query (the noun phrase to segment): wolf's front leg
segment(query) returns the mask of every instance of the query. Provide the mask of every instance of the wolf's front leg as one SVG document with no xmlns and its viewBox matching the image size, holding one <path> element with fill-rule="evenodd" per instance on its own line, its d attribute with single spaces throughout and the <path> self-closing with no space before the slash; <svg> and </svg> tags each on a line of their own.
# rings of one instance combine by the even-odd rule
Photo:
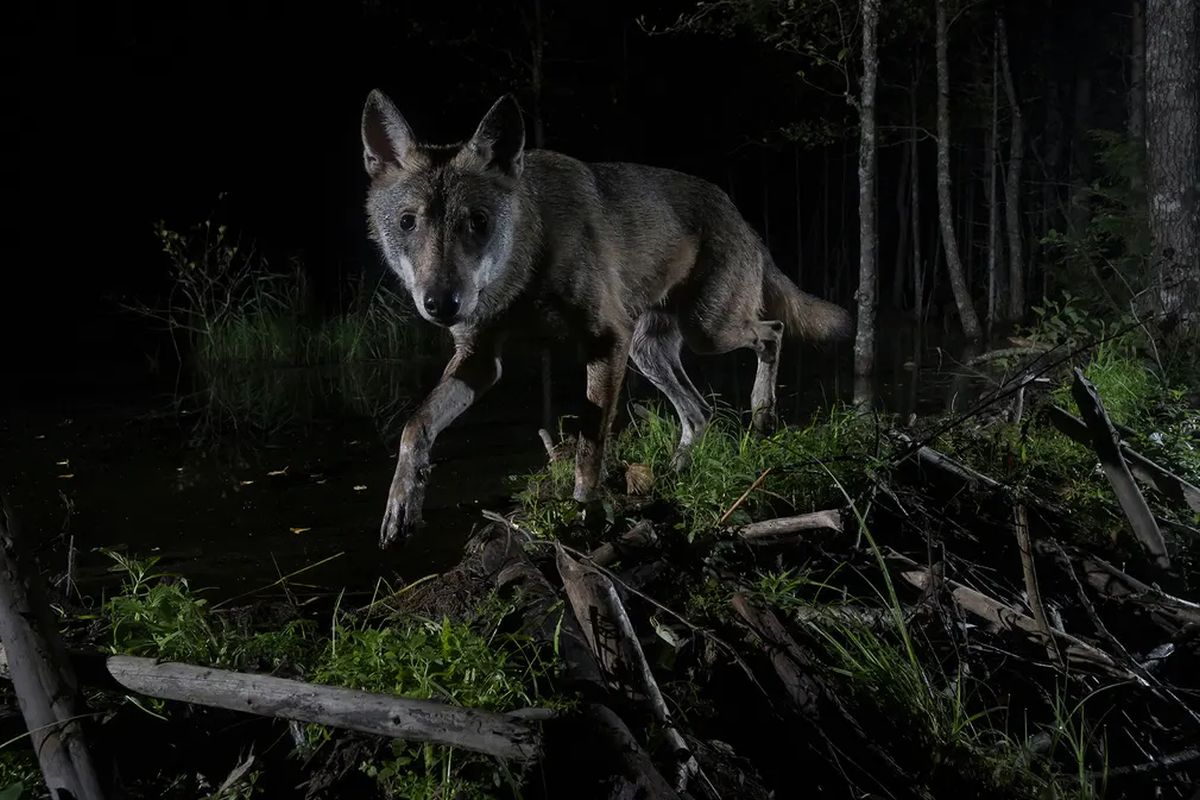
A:
<svg viewBox="0 0 1200 800">
<path fill-rule="evenodd" d="M 490 387 L 499 380 L 501 369 L 498 344 L 480 341 L 458 341 L 454 356 L 447 366 L 439 383 L 406 423 L 402 433 L 396 469 L 389 493 L 379 541 L 380 549 L 386 549 L 398 539 L 406 538 L 420 522 L 426 483 L 429 471 L 429 454 L 436 437 Z"/>
<path fill-rule="evenodd" d="M 614 417 L 628 359 L 630 342 L 628 336 L 614 334 L 599 342 L 587 364 L 587 406 L 582 416 L 580 432 L 577 446 L 574 497 L 579 502 L 591 502 L 600 481 L 608 434 Z"/>
</svg>

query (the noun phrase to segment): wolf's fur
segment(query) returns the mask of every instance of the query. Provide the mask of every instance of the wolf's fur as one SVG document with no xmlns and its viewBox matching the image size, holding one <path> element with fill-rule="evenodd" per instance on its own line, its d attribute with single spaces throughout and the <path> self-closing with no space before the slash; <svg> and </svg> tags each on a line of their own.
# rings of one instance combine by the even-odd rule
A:
<svg viewBox="0 0 1200 800">
<path fill-rule="evenodd" d="M 850 316 L 838 306 L 803 293 L 777 268 L 762 242 L 722 190 L 707 181 L 667 169 L 624 163 L 586 163 L 551 151 L 525 151 L 522 115 L 511 95 L 498 99 L 468 142 L 452 145 L 421 144 L 390 100 L 376 90 L 368 98 L 363 115 L 364 164 L 371 179 L 366 206 L 372 236 L 426 318 L 451 330 L 457 348 L 439 383 L 406 424 L 381 533 L 382 548 L 419 523 L 432 444 L 439 433 L 499 379 L 501 344 L 513 332 L 569 337 L 582 344 L 587 360 L 587 411 L 581 424 L 576 461 L 575 498 L 590 500 L 599 481 L 604 450 L 628 359 L 669 399 L 681 420 L 680 464 L 711 412 L 681 366 L 682 345 L 700 354 L 720 354 L 739 348 L 755 349 L 759 363 L 751 402 L 757 426 L 764 427 L 773 419 L 778 350 L 784 333 L 809 342 L 849 337 Z"/>
</svg>

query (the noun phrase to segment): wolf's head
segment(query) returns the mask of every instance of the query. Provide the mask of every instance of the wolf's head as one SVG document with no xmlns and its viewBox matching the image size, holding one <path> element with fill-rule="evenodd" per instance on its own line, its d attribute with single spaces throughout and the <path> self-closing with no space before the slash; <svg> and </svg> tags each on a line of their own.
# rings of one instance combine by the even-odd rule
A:
<svg viewBox="0 0 1200 800">
<path fill-rule="evenodd" d="M 520 109 L 511 94 L 501 97 L 482 119 L 470 141 L 453 145 L 429 145 L 418 142 L 406 120 L 385 95 L 376 89 L 369 94 L 362 115 L 363 162 L 371 181 L 366 204 L 371 236 L 380 246 L 389 266 L 401 277 L 421 315 L 442 327 L 470 321 L 480 312 L 480 295 L 504 273 L 513 248 L 516 224 L 517 190 L 524 163 L 524 129 Z"/>
</svg>

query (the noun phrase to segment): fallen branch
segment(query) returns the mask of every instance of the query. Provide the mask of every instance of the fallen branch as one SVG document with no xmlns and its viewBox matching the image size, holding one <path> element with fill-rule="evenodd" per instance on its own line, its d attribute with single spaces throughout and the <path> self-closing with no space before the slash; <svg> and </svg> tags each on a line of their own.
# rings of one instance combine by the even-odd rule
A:
<svg viewBox="0 0 1200 800">
<path fill-rule="evenodd" d="M 749 544 L 762 546 L 801 541 L 804 537 L 797 535 L 816 530 L 829 531 L 840 533 L 844 530 L 841 510 L 823 510 L 802 515 L 779 518 L 750 523 L 738 529 L 737 533 L 742 540 Z"/>
<path fill-rule="evenodd" d="M 623 689 L 648 708 L 660 725 L 678 763 L 674 789 L 685 793 L 690 778 L 699 773 L 699 767 L 689 747 L 677 729 L 642 649 L 636 633 L 612 582 L 598 570 L 572 558 L 559 546 L 556 553 L 558 570 L 574 613 L 602 670 L 613 687 Z"/>
<path fill-rule="evenodd" d="M 969 486 L 980 486 L 998 492 L 1004 491 L 1005 487 L 998 481 L 975 470 L 947 455 L 925 445 L 920 445 L 915 452 L 918 463 L 922 466 L 930 468 Z M 908 435 L 895 431 L 892 436 L 904 444 L 913 445 L 913 440 Z"/>
<path fill-rule="evenodd" d="M 50 797 L 80 800 L 100 800 L 103 795 L 85 740 L 79 713 L 83 706 L 74 672 L 50 615 L 49 606 L 42 593 L 40 579 L 23 548 L 13 517 L 6 502 L 0 516 L 0 634 L 18 703 Z"/>
<path fill-rule="evenodd" d="M 809 721 L 816 723 L 820 721 L 820 709 L 817 701 L 823 691 L 817 680 L 801 670 L 801 666 L 812 667 L 812 661 L 793 639 L 770 610 L 759 610 L 740 592 L 731 599 L 731 606 L 760 641 L 788 695 Z"/>
<path fill-rule="evenodd" d="M 590 560 L 595 564 L 606 567 L 630 555 L 653 546 L 657 543 L 658 539 L 649 520 L 641 520 L 613 542 L 607 542 L 593 550 L 590 555 Z"/>
<path fill-rule="evenodd" d="M 1035 346 L 1021 346 L 1002 348 L 985 352 L 970 359 L 966 362 L 966 366 L 970 367 L 1006 358 L 1029 355 L 1043 356 L 1052 348 L 1043 345 Z"/>
<path fill-rule="evenodd" d="M 567 681 L 588 696 L 600 697 L 607 691 L 598 667 L 575 616 L 564 609 L 559 594 L 532 561 L 525 550 L 520 536 L 503 517 L 488 515 L 493 524 L 480 534 L 482 563 L 499 589 L 516 590 L 523 596 L 523 624 L 541 646 L 556 648 L 564 663 Z M 599 771 L 607 775 L 606 796 L 612 800 L 641 797 L 651 800 L 677 800 L 678 796 L 652 762 L 623 721 L 611 709 L 599 702 L 591 702 L 585 708 L 586 724 L 582 732 L 576 730 L 571 736 L 597 736 L 607 758 Z M 553 738 L 547 738 L 549 751 L 559 746 Z M 570 761 L 578 761 L 579 753 L 567 754 Z"/>
<path fill-rule="evenodd" d="M 1157 624 L 1174 634 L 1187 627 L 1200 627 L 1200 604 L 1168 594 L 1129 575 L 1100 557 L 1087 555 L 1080 563 L 1087 583 L 1108 598 L 1121 602 L 1135 602 L 1145 607 Z"/>
<path fill-rule="evenodd" d="M 1050 629 L 1054 642 L 1047 641 L 1042 629 L 1034 619 L 976 590 L 952 580 L 943 578 L 942 584 L 949 592 L 951 599 L 962 609 L 1004 630 L 1019 631 L 1032 640 L 1043 646 L 1055 645 L 1070 661 L 1123 679 L 1140 680 L 1121 665 L 1105 652 L 1063 631 Z M 893 551 L 887 557 L 904 566 L 899 577 L 923 592 L 933 580 L 928 569 Z"/>
<path fill-rule="evenodd" d="M 1122 440 L 1119 447 L 1131 473 L 1137 480 L 1155 489 L 1171 502 L 1187 506 L 1193 513 L 1200 513 L 1200 489 L 1194 485 L 1136 451 Z M 1085 446 L 1092 446 L 1092 438 L 1087 425 L 1081 420 L 1060 407 L 1052 405 L 1045 409 L 1046 418 L 1060 433 Z"/>
<path fill-rule="evenodd" d="M 1047 618 L 1038 583 L 1029 528 L 1028 512 L 1023 504 L 1017 504 L 1014 508 L 1014 531 L 1016 536 L 1028 601 L 1035 622 L 1048 644 L 1049 655 L 1059 664 L 1063 663 L 1062 653 L 1058 650 Z"/>
<path fill-rule="evenodd" d="M 1102 467 L 1137 538 L 1150 554 L 1156 567 L 1164 571 L 1170 569 L 1170 561 L 1162 534 L 1147 503 L 1135 483 L 1121 451 L 1119 438 L 1108 417 L 1099 394 L 1079 368 L 1075 368 L 1072 394 L 1091 435 L 1093 445 Z"/>
<path fill-rule="evenodd" d="M 446 745 L 507 759 L 529 761 L 541 754 L 541 735 L 535 720 L 548 718 L 550 712 L 536 708 L 508 714 L 453 706 L 437 702 L 308 683 L 267 675 L 246 673 L 132 656 L 110 656 L 104 660 L 104 669 L 119 686 L 146 696 L 278 718 L 320 724 L 381 736 Z"/>
<path fill-rule="evenodd" d="M 523 600 L 523 627 L 541 644 L 557 649 L 564 663 L 567 681 L 583 691 L 595 694 L 603 691 L 603 684 L 599 669 L 576 621 L 562 606 L 560 596 L 526 553 L 519 535 L 501 516 L 480 534 L 481 564 L 499 590 L 520 592 Z"/>
</svg>

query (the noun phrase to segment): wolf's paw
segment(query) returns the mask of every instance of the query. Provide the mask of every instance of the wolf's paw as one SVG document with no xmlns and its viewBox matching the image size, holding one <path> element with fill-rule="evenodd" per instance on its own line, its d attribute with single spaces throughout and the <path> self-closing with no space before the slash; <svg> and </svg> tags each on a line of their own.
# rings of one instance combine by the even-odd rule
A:
<svg viewBox="0 0 1200 800">
<path fill-rule="evenodd" d="M 383 550 L 407 539 L 422 522 L 421 516 L 424 484 L 402 466 L 398 469 L 390 490 L 386 508 L 380 531 L 379 548 Z"/>
</svg>

